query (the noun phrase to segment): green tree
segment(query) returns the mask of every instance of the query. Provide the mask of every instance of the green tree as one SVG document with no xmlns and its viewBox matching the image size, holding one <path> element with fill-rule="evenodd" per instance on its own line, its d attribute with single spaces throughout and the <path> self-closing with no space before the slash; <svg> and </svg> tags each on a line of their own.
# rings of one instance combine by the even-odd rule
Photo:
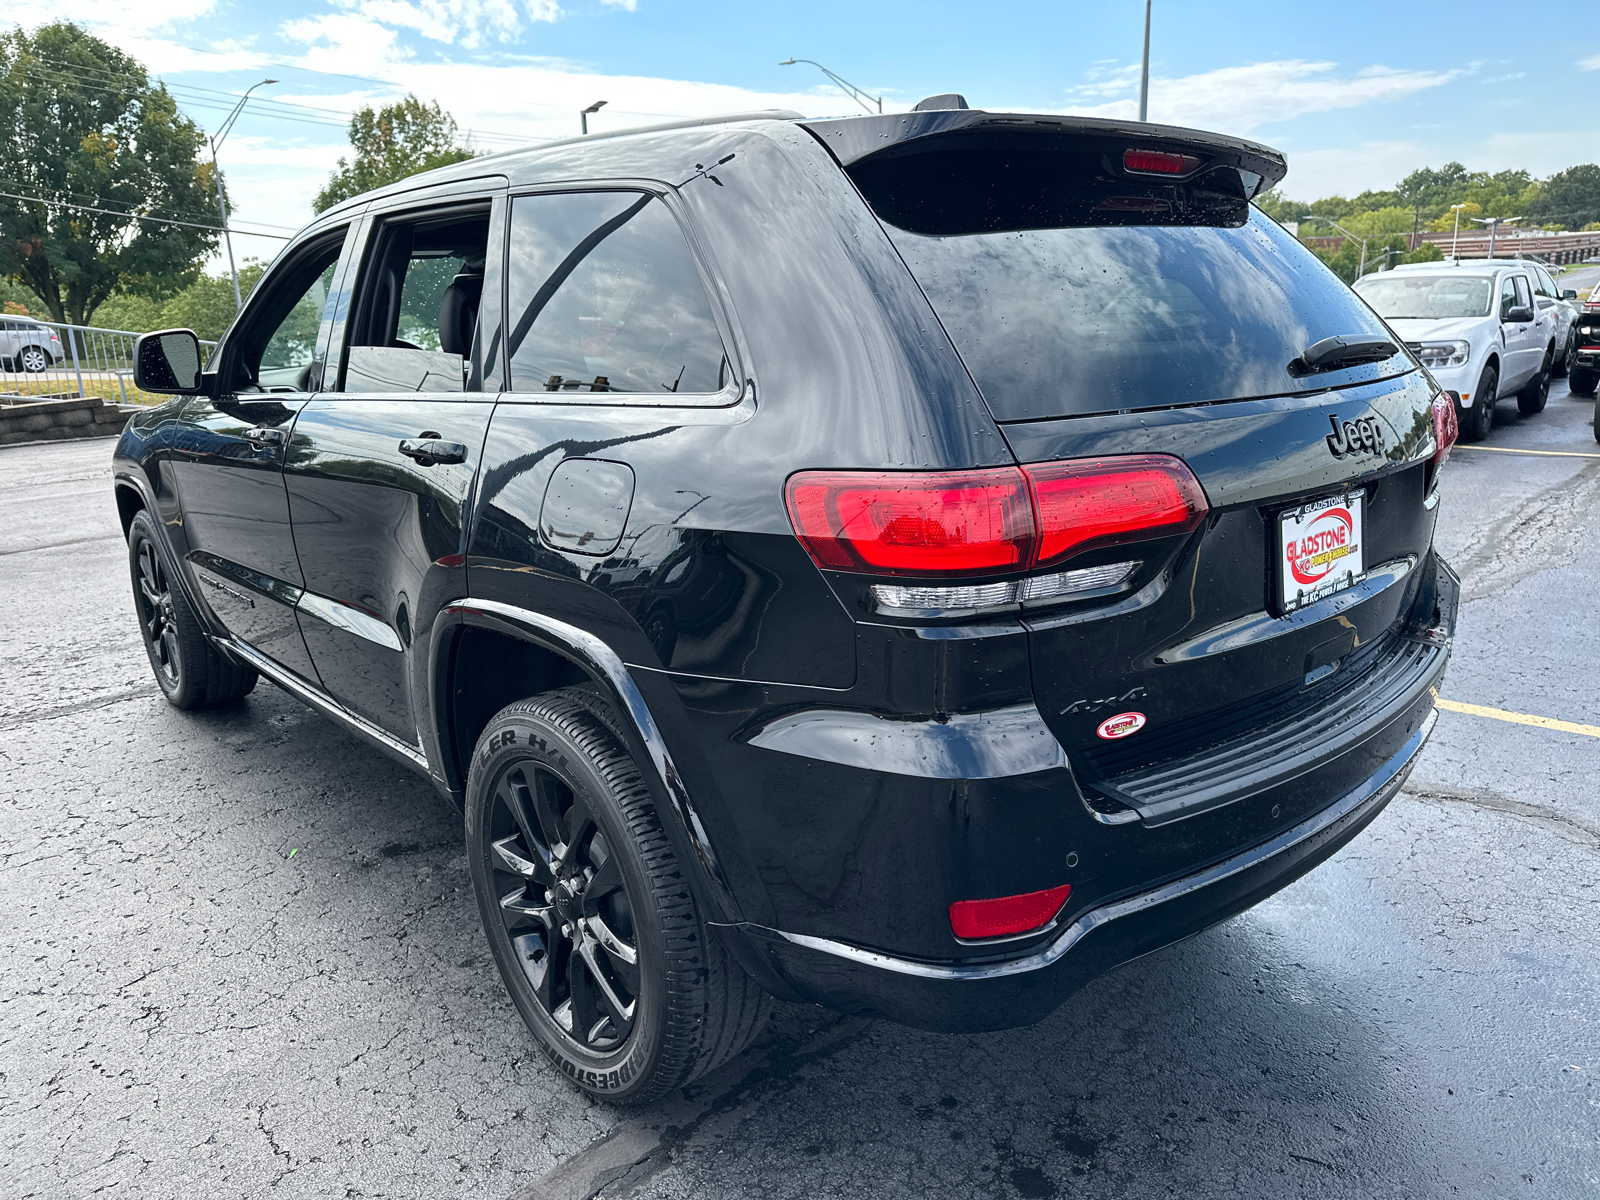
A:
<svg viewBox="0 0 1600 1200">
<path fill-rule="evenodd" d="M 215 230 L 136 219 L 129 213 L 178 218 L 201 226 L 219 224 L 212 165 L 199 161 L 205 135 L 177 109 L 163 84 L 152 85 L 141 63 L 67 22 L 28 32 L 19 27 L 0 35 L 0 191 L 39 200 L 0 199 L 0 274 L 27 285 L 53 319 L 84 324 L 115 290 L 158 296 L 171 293 L 198 275 L 200 261 L 217 245 Z"/>
<path fill-rule="evenodd" d="M 314 211 L 321 212 L 350 197 L 421 172 L 472 158 L 474 153 L 468 146 L 458 145 L 458 128 L 454 119 L 435 102 L 426 104 L 410 93 L 402 101 L 375 110 L 369 106 L 354 114 L 348 131 L 354 153 L 353 160 L 339 159 L 338 167 L 313 202 Z"/>
<path fill-rule="evenodd" d="M 1527 207 L 1527 216 L 1533 219 L 1548 219 L 1560 222 L 1570 227 L 1583 227 L 1600 220 L 1600 164 L 1585 164 L 1572 167 L 1545 180 L 1535 201 Z"/>
</svg>

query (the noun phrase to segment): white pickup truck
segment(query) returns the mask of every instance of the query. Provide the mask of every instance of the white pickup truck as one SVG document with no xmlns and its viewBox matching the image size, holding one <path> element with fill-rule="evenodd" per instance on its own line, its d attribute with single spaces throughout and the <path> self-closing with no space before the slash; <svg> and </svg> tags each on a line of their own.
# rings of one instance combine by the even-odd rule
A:
<svg viewBox="0 0 1600 1200">
<path fill-rule="evenodd" d="M 1533 267 L 1519 262 L 1467 260 L 1407 265 L 1359 279 L 1354 288 L 1432 372 L 1442 386 L 1457 393 L 1460 428 L 1463 440 L 1482 440 L 1493 426 L 1495 402 L 1515 394 L 1521 412 L 1531 415 L 1544 409 L 1555 356 L 1564 352 L 1569 335 L 1560 304 L 1539 305 Z"/>
</svg>

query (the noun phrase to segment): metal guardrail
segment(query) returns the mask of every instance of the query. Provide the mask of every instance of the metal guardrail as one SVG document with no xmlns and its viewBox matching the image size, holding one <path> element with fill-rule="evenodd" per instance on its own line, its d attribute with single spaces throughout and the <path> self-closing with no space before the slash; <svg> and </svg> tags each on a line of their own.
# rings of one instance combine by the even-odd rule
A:
<svg viewBox="0 0 1600 1200">
<path fill-rule="evenodd" d="M 40 321 L 30 318 L 3 317 L 0 332 L 0 404 L 94 396 L 111 403 L 148 405 L 162 402 L 167 397 L 141 392 L 133 384 L 133 352 L 138 332 Z M 49 358 L 42 371 L 26 369 L 39 358 L 26 352 L 31 349 L 43 352 Z M 216 342 L 201 342 L 208 351 L 215 348 Z"/>
</svg>

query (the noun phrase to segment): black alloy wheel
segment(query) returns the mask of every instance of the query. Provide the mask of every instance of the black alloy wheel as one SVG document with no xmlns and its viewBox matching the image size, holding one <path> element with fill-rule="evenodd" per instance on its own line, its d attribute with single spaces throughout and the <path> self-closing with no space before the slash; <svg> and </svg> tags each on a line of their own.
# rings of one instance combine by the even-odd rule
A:
<svg viewBox="0 0 1600 1200">
<path fill-rule="evenodd" d="M 1570 377 L 1570 373 L 1576 357 L 1578 334 L 1576 324 L 1568 332 L 1563 354 L 1555 364 L 1552 372 L 1554 376 L 1559 378 Z"/>
<path fill-rule="evenodd" d="M 703 920 L 645 783 L 596 690 L 586 687 L 560 690 L 510 705 L 492 719 L 478 740 L 468 777 L 466 819 L 469 864 L 492 955 L 516 1007 L 548 1058 L 579 1088 L 613 1102 L 647 1102 L 665 1095 L 743 1050 L 763 1028 L 771 1001 L 731 959 Z"/>
<path fill-rule="evenodd" d="M 235 701 L 252 690 L 259 678 L 254 670 L 231 661 L 209 643 L 182 590 L 174 584 L 155 524 L 145 510 L 134 515 L 127 534 L 135 608 L 141 635 L 156 680 L 168 702 L 183 710 Z"/>
<path fill-rule="evenodd" d="M 1517 395 L 1519 411 L 1524 415 L 1534 415 L 1544 410 L 1547 401 L 1552 369 L 1552 348 L 1547 348 L 1538 372 Z"/>
<path fill-rule="evenodd" d="M 515 763 L 500 776 L 494 792 L 495 811 L 492 868 L 499 899 L 500 917 L 524 975 L 546 1013 L 582 1050 L 605 1053 L 617 1049 L 633 1030 L 640 988 L 638 935 L 618 860 L 580 792 L 549 763 L 526 759 Z"/>
<path fill-rule="evenodd" d="M 1481 441 L 1488 436 L 1493 426 L 1495 402 L 1498 389 L 1498 369 L 1492 364 L 1487 364 L 1481 375 L 1469 409 L 1460 424 L 1460 435 L 1462 440 L 1470 442 Z"/>
<path fill-rule="evenodd" d="M 20 353 L 20 363 L 23 370 L 28 373 L 43 373 L 51 364 L 51 356 L 43 348 L 36 346 L 30 346 L 24 348 Z"/>
</svg>

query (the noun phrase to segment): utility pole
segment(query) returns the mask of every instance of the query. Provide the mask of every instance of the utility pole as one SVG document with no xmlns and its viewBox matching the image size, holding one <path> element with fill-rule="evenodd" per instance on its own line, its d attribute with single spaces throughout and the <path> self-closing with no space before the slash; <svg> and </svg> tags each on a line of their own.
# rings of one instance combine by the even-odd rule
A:
<svg viewBox="0 0 1600 1200">
<path fill-rule="evenodd" d="M 1459 233 L 1459 223 L 1461 210 L 1465 207 L 1464 203 L 1450 206 L 1455 213 L 1455 221 L 1452 239 L 1452 252 L 1450 257 L 1454 260 L 1457 256 L 1456 250 Z"/>
<path fill-rule="evenodd" d="M 242 309 L 242 297 L 231 242 L 231 230 L 222 187 L 220 169 L 217 163 L 217 152 L 242 111 L 251 93 L 259 87 L 278 83 L 276 79 L 265 79 L 254 85 L 244 93 L 210 142 L 213 153 L 214 173 L 222 227 L 226 244 L 236 305 L 236 313 Z"/>
<path fill-rule="evenodd" d="M 1152 0 L 1146 0 L 1140 93 L 1139 118 L 1140 123 L 1147 122 L 1150 54 L 1151 12 Z"/>
</svg>

